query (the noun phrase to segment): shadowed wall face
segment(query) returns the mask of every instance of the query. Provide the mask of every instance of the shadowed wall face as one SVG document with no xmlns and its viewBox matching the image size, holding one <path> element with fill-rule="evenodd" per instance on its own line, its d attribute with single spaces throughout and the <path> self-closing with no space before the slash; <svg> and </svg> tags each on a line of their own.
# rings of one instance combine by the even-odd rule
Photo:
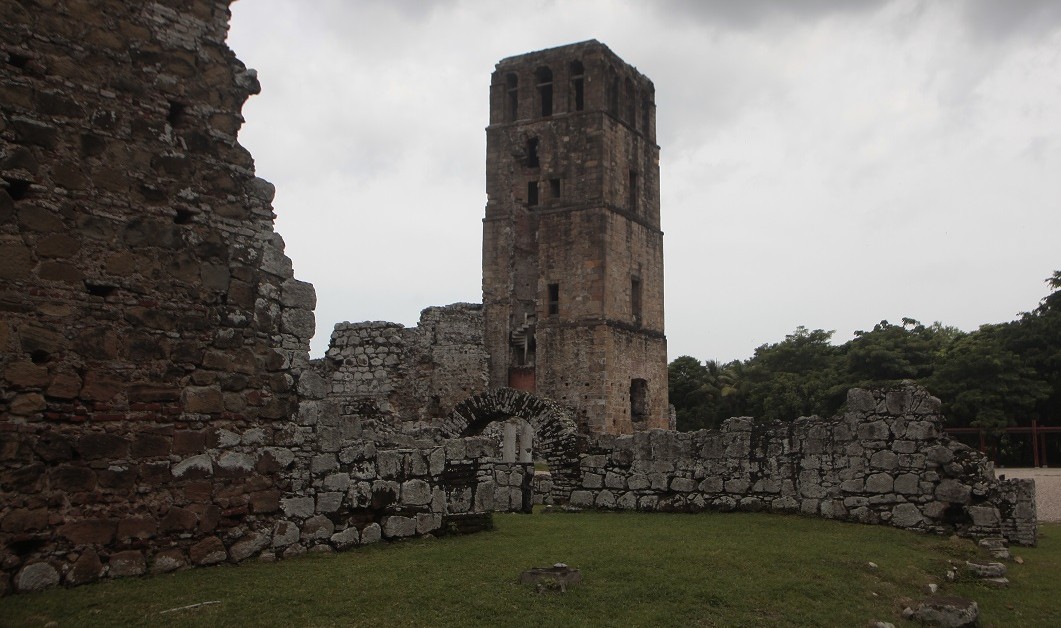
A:
<svg viewBox="0 0 1061 628">
<path fill-rule="evenodd" d="M 150 566 L 163 570 L 210 556 L 211 547 L 189 554 L 190 547 L 272 517 L 285 486 L 267 449 L 297 406 L 296 387 L 314 329 L 312 285 L 295 280 L 281 240 L 272 230 L 272 185 L 255 177 L 251 157 L 237 142 L 242 103 L 259 89 L 256 78 L 224 44 L 229 19 L 228 2 L 56 3 L 25 0 L 0 4 L 0 218 L 0 564 L 27 588 L 61 579 L 71 585 L 98 577 L 105 567 L 113 575 L 142 573 Z M 166 560 L 151 562 L 146 545 L 168 552 Z"/>
</svg>

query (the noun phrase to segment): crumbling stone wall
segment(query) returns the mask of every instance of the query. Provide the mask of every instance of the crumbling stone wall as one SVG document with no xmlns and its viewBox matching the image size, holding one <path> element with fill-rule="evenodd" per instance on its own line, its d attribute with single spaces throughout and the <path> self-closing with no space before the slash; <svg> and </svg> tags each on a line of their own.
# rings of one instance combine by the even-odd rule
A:
<svg viewBox="0 0 1061 628">
<path fill-rule="evenodd" d="M 1015 544 L 1034 545 L 1036 541 L 1034 483 L 1027 480 L 995 480 L 991 463 L 982 454 L 942 434 L 938 400 L 918 387 L 871 392 L 855 389 L 849 392 L 846 413 L 831 419 L 803 418 L 790 423 L 756 424 L 751 418 L 730 418 L 721 429 L 682 433 L 658 430 L 630 436 L 602 436 L 591 440 L 581 459 L 581 486 L 571 494 L 571 505 L 609 509 L 634 509 L 651 511 L 762 510 L 789 512 L 947 534 L 955 532 L 969 536 L 1003 536 Z"/>
<path fill-rule="evenodd" d="M 0 339 L 0 591 L 89 582 L 103 574 L 130 575 L 222 560 L 247 532 L 273 517 L 287 481 L 276 473 L 275 441 L 297 406 L 296 388 L 314 326 L 312 285 L 295 280 L 281 240 L 272 230 L 272 186 L 254 176 L 252 157 L 236 142 L 242 103 L 259 89 L 256 79 L 224 44 L 229 16 L 228 2 L 54 2 L 11 0 L 0 6 Z"/>
<path fill-rule="evenodd" d="M 326 357 L 318 366 L 318 371 L 326 381 L 328 399 L 337 405 L 339 413 L 380 430 L 400 430 L 405 422 L 421 425 L 435 418 L 447 416 L 458 403 L 487 389 L 487 355 L 483 338 L 482 305 L 459 303 L 423 309 L 417 327 L 405 328 L 402 324 L 383 322 L 341 323 L 336 325 Z"/>
</svg>

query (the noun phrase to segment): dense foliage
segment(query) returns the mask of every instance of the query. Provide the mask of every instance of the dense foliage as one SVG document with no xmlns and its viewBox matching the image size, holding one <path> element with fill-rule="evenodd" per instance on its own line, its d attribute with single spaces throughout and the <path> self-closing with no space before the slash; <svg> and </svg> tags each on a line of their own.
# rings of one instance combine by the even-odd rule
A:
<svg viewBox="0 0 1061 628">
<path fill-rule="evenodd" d="M 1035 309 L 1008 323 L 984 325 L 971 334 L 937 323 L 928 326 L 906 317 L 897 325 L 882 320 L 872 330 L 855 332 L 855 338 L 843 345 L 831 345 L 832 332 L 799 327 L 779 343 L 761 345 L 750 359 L 722 364 L 682 355 L 669 364 L 669 399 L 676 409 L 679 429 L 686 430 L 716 427 L 730 416 L 753 416 L 763 420 L 788 419 L 815 414 L 828 417 L 842 407 L 848 388 L 885 386 L 912 379 L 942 399 L 950 425 L 995 428 L 1028 423 L 1035 418 L 1042 424 L 1061 425 L 1061 270 L 1046 280 L 1052 291 Z"/>
</svg>

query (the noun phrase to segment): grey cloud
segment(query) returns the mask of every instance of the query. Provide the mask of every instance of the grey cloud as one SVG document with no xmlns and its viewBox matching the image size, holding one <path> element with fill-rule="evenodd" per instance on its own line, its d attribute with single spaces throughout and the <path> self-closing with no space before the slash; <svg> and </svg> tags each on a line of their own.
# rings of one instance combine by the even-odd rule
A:
<svg viewBox="0 0 1061 628">
<path fill-rule="evenodd" d="M 1021 36 L 1038 39 L 1061 28 L 1061 3 L 1056 0 L 969 0 L 958 5 L 971 29 L 971 33 L 976 39 L 1002 41 Z"/>
<path fill-rule="evenodd" d="M 753 29 L 774 20 L 799 19 L 803 21 L 811 20 L 834 14 L 855 14 L 875 11 L 889 0 L 753 0 L 663 0 L 652 4 L 660 13 L 678 20 L 696 19 L 709 24 L 716 24 L 721 27 L 732 27 L 744 29 Z"/>
</svg>

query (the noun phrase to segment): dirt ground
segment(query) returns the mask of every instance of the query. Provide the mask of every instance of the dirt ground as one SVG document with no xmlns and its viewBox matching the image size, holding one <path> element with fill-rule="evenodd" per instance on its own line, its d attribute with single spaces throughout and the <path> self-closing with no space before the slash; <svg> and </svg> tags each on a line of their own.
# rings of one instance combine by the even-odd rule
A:
<svg viewBox="0 0 1061 628">
<path fill-rule="evenodd" d="M 1039 521 L 1061 522 L 1061 468 L 996 468 L 996 476 L 1004 476 L 1008 478 L 1030 478 L 1036 481 L 1036 500 L 1037 516 Z"/>
</svg>

